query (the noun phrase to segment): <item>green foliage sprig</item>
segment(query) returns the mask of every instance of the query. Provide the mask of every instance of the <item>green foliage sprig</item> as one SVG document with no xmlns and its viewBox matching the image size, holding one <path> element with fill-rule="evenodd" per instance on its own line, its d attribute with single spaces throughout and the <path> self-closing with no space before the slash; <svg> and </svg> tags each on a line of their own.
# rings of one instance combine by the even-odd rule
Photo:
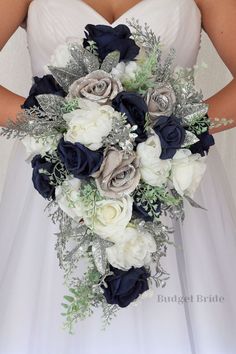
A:
<svg viewBox="0 0 236 354">
<path fill-rule="evenodd" d="M 74 99 L 70 99 L 72 100 L 65 101 L 63 108 L 63 110 L 62 108 L 64 114 L 67 113 L 69 113 L 80 108 L 79 99 L 80 98 L 76 98 Z"/>
<path fill-rule="evenodd" d="M 90 265 L 82 280 L 75 285 L 69 289 L 70 295 L 63 296 L 66 302 L 62 304 L 64 311 L 62 314 L 66 319 L 64 325 L 72 335 L 74 326 L 79 320 L 83 320 L 88 317 L 93 313 L 93 307 L 100 301 L 102 301 L 103 297 L 102 293 L 99 294 L 96 290 L 96 287 L 99 282 L 101 276 L 94 265 Z"/>
<path fill-rule="evenodd" d="M 133 91 L 138 92 L 141 94 L 145 94 L 147 90 L 153 87 L 154 85 L 154 78 L 153 80 L 154 75 L 157 65 L 157 50 L 154 49 L 150 54 L 144 61 L 140 66 L 140 67 L 135 74 L 135 77 L 124 81 L 123 84 L 126 90 L 129 91 Z"/>
<path fill-rule="evenodd" d="M 138 205 L 140 205 L 144 207 L 144 209 L 149 213 L 147 214 L 155 219 L 159 218 L 160 213 L 156 211 L 159 209 L 158 207 L 160 203 L 164 204 L 167 207 L 173 207 L 178 206 L 180 205 L 182 201 L 182 197 L 177 195 L 174 196 L 166 187 L 167 186 L 158 187 L 154 187 L 147 184 L 143 182 L 141 182 L 139 186 L 137 188 L 134 195 Z"/>
</svg>

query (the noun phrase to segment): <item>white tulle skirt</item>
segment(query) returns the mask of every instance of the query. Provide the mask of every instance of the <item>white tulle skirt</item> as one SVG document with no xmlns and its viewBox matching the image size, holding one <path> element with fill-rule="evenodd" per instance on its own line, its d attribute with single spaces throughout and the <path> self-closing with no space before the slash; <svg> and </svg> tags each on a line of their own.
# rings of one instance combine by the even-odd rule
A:
<svg viewBox="0 0 236 354">
<path fill-rule="evenodd" d="M 165 288 L 156 290 L 152 298 L 144 300 L 136 306 L 131 306 L 121 310 L 106 331 L 101 331 L 100 310 L 95 311 L 92 317 L 78 324 L 75 335 L 69 335 L 62 329 L 63 321 L 61 303 L 67 291 L 63 285 L 63 275 L 59 267 L 54 247 L 56 239 L 54 235 L 56 228 L 47 217 L 44 211 L 46 203 L 33 188 L 31 181 L 31 166 L 23 162 L 25 154 L 21 143 L 16 143 L 12 153 L 0 210 L 0 354 L 155 354 L 234 354 L 236 350 L 236 287 L 235 282 L 236 260 L 236 231 L 234 219 L 234 207 L 221 162 L 214 148 L 210 152 L 207 172 L 195 199 L 203 206 L 207 208 L 208 212 L 186 205 L 186 218 L 183 225 L 176 227 L 176 232 L 173 238 L 177 247 L 169 247 L 168 255 L 164 260 L 164 265 L 171 276 Z"/>
</svg>

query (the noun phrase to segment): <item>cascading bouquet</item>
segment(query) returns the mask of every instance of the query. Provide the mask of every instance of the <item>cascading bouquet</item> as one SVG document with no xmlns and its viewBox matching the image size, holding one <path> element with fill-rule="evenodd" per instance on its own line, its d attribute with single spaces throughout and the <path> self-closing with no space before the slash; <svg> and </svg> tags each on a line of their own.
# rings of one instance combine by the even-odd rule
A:
<svg viewBox="0 0 236 354">
<path fill-rule="evenodd" d="M 52 221 L 59 224 L 56 247 L 60 266 L 65 271 L 65 280 L 70 292 L 63 304 L 67 327 L 71 330 L 75 322 L 90 315 L 95 307 L 102 307 L 104 319 L 108 322 L 120 307 L 125 307 L 150 293 L 153 286 L 163 286 L 168 278 L 168 274 L 161 265 L 161 258 L 166 255 L 171 230 L 163 223 L 167 216 L 183 220 L 184 214 L 183 202 L 186 198 L 194 207 L 199 205 L 193 201 L 193 195 L 200 182 L 206 168 L 206 154 L 215 141 L 209 133 L 210 122 L 207 115 L 208 107 L 203 101 L 202 94 L 194 88 L 194 69 L 173 69 L 174 50 L 163 59 L 160 40 L 146 24 L 143 28 L 134 18 L 128 24 L 115 27 L 100 25 L 86 25 L 84 40 L 71 39 L 57 48 L 42 78 L 35 77 L 33 86 L 15 122 L 10 121 L 1 134 L 7 137 L 20 138 L 26 147 L 33 170 L 32 180 L 35 188 L 48 202 L 47 208 Z"/>
</svg>

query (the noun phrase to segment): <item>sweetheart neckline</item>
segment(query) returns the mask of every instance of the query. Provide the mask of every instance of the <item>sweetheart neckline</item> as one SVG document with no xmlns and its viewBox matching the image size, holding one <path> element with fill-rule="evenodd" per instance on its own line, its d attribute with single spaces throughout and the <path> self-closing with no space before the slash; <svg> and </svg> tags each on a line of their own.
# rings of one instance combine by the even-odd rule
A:
<svg viewBox="0 0 236 354">
<path fill-rule="evenodd" d="M 92 7 L 82 0 L 79 0 L 80 3 L 89 10 L 93 13 L 98 17 L 100 17 L 103 21 L 107 23 L 107 25 L 113 26 L 124 17 L 129 15 L 130 12 L 140 7 L 144 3 L 148 1 L 146 0 L 142 0 L 137 3 L 122 14 L 116 19 L 111 23 L 103 16 L 99 13 Z"/>
</svg>

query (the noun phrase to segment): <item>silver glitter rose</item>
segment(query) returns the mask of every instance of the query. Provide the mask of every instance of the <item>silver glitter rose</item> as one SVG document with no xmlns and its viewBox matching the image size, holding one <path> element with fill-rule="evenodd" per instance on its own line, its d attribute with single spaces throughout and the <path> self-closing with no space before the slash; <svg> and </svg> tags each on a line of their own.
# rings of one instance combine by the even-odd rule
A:
<svg viewBox="0 0 236 354">
<path fill-rule="evenodd" d="M 69 91 L 67 98 L 70 99 L 77 98 L 81 97 L 101 104 L 106 104 L 108 101 L 113 99 L 117 94 L 123 90 L 122 84 L 118 79 L 114 79 L 111 75 L 106 72 L 102 70 L 97 70 L 77 80 L 70 86 Z"/>
<path fill-rule="evenodd" d="M 155 89 L 149 89 L 147 93 L 146 100 L 150 117 L 153 121 L 154 120 L 160 116 L 164 115 L 165 116 L 170 116 L 173 112 L 176 102 L 176 98 L 175 93 L 173 89 L 170 85 L 161 85 L 158 87 L 153 88 Z"/>
<path fill-rule="evenodd" d="M 104 159 L 99 171 L 94 174 L 97 186 L 101 194 L 106 197 L 113 198 L 119 198 L 134 191 L 140 181 L 139 160 L 135 152 L 128 153 L 122 150 L 119 150 L 114 147 L 106 148 L 104 155 Z"/>
</svg>

